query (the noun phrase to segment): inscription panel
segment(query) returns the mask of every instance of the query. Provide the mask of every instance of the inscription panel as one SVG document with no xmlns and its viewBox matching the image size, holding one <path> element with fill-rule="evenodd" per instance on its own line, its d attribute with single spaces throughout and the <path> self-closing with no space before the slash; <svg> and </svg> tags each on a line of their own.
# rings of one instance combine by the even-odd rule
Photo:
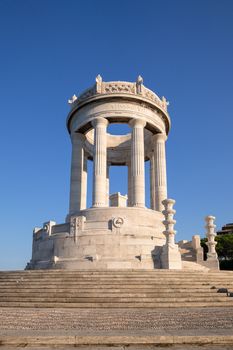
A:
<svg viewBox="0 0 233 350">
<path fill-rule="evenodd" d="M 144 104 L 139 104 L 127 102 L 104 102 L 100 103 L 97 103 L 93 105 L 88 105 L 77 111 L 75 115 L 73 116 L 71 124 L 71 130 L 74 131 L 85 125 L 86 123 L 90 122 L 97 117 L 112 118 L 117 119 L 117 117 L 121 118 L 125 118 L 127 123 L 128 119 L 134 118 L 138 118 L 143 119 L 147 122 L 158 131 L 164 133 L 166 128 L 165 126 L 165 122 L 162 117 L 162 114 L 160 114 L 151 108 L 150 108 Z"/>
</svg>

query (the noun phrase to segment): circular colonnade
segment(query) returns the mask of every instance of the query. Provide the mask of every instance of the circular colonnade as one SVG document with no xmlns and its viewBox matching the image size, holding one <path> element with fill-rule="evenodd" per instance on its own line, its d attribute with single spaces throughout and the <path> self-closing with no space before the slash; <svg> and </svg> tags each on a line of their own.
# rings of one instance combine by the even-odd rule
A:
<svg viewBox="0 0 233 350">
<path fill-rule="evenodd" d="M 67 126 L 72 142 L 72 153 L 69 212 L 66 219 L 66 223 L 58 225 L 54 222 L 46 222 L 43 228 L 35 229 L 33 240 L 33 253 L 28 268 L 101 269 L 148 269 L 161 267 L 160 257 L 162 247 L 165 243 L 164 228 L 162 221 L 164 221 L 162 201 L 167 198 L 165 143 L 170 127 L 170 120 L 167 110 L 167 102 L 165 98 L 160 99 L 155 93 L 145 87 L 140 75 L 135 83 L 117 81 L 105 83 L 99 75 L 94 85 L 78 97 L 74 95 L 70 101 L 71 109 L 67 119 Z M 118 193 L 109 196 L 109 167 L 113 166 L 128 166 L 128 200 Z M 93 160 L 93 185 L 92 208 L 87 208 L 87 159 Z M 131 133 L 124 135 L 112 135 L 107 132 L 108 124 L 125 123 L 131 127 Z M 150 161 L 150 186 L 151 208 L 145 208 L 145 161 Z"/>
</svg>

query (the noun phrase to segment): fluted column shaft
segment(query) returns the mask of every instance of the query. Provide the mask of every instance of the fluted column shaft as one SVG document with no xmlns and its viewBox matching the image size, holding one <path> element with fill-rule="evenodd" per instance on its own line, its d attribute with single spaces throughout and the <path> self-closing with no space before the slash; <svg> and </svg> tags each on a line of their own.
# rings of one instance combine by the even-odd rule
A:
<svg viewBox="0 0 233 350">
<path fill-rule="evenodd" d="M 132 206 L 132 179 L 131 166 L 131 162 L 128 162 L 127 166 L 128 168 L 128 201 L 127 206 L 130 207 Z"/>
<path fill-rule="evenodd" d="M 130 121 L 130 126 L 132 127 L 131 146 L 131 165 L 132 187 L 132 206 L 143 207 L 145 206 L 145 181 L 144 158 L 144 128 L 146 124 L 143 120 L 138 119 L 134 119 Z"/>
<path fill-rule="evenodd" d="M 93 183 L 93 207 L 102 207 L 106 206 L 106 183 L 107 161 L 107 135 L 106 130 L 108 123 L 107 119 L 101 118 L 96 118 L 92 123 L 94 130 L 94 160 Z"/>
<path fill-rule="evenodd" d="M 87 183 L 87 160 L 85 156 L 83 146 L 84 140 L 84 136 L 79 133 L 71 133 L 72 151 L 71 167 L 70 190 L 70 200 L 69 213 L 72 214 L 86 208 Z"/>
<path fill-rule="evenodd" d="M 166 166 L 166 162 L 165 141 L 167 140 L 167 136 L 164 134 L 157 134 L 153 136 L 154 140 L 154 156 L 155 178 L 155 210 L 162 212 L 163 208 L 163 206 L 162 201 L 167 198 L 167 185 Z"/>
<path fill-rule="evenodd" d="M 155 166 L 154 153 L 153 151 L 150 155 L 150 206 L 152 210 L 156 210 L 155 197 Z"/>
<path fill-rule="evenodd" d="M 109 197 L 110 185 L 109 174 L 110 166 L 111 165 L 107 164 L 106 173 L 106 205 L 108 208 L 109 204 Z"/>
</svg>

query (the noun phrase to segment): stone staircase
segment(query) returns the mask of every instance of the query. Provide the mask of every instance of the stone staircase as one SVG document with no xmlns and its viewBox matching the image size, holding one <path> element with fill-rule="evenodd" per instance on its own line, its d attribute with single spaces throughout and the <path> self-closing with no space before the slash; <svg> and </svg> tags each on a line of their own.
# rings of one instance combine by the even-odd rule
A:
<svg viewBox="0 0 233 350">
<path fill-rule="evenodd" d="M 35 270 L 33 271 L 22 271 L 0 272 L 0 307 L 13 307 L 68 308 L 149 308 L 216 307 L 233 307 L 233 297 L 227 296 L 227 293 L 217 293 L 218 289 L 225 288 L 233 292 L 233 272 L 227 271 L 222 272 L 217 271 L 173 270 L 148 270 L 144 271 L 140 270 L 135 271 L 123 270 L 119 271 L 115 270 L 111 271 L 80 271 L 76 270 L 72 271 L 56 270 Z"/>
<path fill-rule="evenodd" d="M 180 250 L 182 260 L 187 261 L 196 261 L 196 254 L 192 246 L 192 242 L 188 241 L 181 241 L 178 243 L 179 247 L 179 252 Z"/>
</svg>

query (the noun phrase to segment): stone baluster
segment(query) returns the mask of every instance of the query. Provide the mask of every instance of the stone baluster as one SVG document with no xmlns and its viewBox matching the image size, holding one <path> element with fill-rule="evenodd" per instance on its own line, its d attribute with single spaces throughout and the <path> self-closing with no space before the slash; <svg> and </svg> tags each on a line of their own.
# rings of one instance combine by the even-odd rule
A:
<svg viewBox="0 0 233 350">
<path fill-rule="evenodd" d="M 205 227 L 207 231 L 206 233 L 208 250 L 207 256 L 207 260 L 212 259 L 217 259 L 217 253 L 215 247 L 217 243 L 215 240 L 216 234 L 215 230 L 216 226 L 214 223 L 214 222 L 216 218 L 213 216 L 208 216 L 205 218 L 206 224 L 206 226 Z"/>
<path fill-rule="evenodd" d="M 71 215 L 81 210 L 86 208 L 87 181 L 87 160 L 84 153 L 83 145 L 85 138 L 83 134 L 77 133 L 71 133 L 72 149 L 71 169 L 70 192 L 70 199 L 69 214 Z"/>
<path fill-rule="evenodd" d="M 165 234 L 166 238 L 166 244 L 175 245 L 175 236 L 176 232 L 174 229 L 174 225 L 176 224 L 176 220 L 174 220 L 174 215 L 176 212 L 177 211 L 173 209 L 173 205 L 175 204 L 175 200 L 171 199 L 166 199 L 162 201 L 162 203 L 166 209 L 162 211 L 163 215 L 164 213 L 165 219 L 163 222 L 163 225 L 164 223 L 166 229 L 163 233 Z"/>
<path fill-rule="evenodd" d="M 167 185 L 166 166 L 166 162 L 165 141 L 167 140 L 167 136 L 164 134 L 160 134 L 153 135 L 154 143 L 154 157 L 155 179 L 155 210 L 158 211 L 162 212 L 163 208 L 162 201 L 167 198 Z"/>
<path fill-rule="evenodd" d="M 95 119 L 92 123 L 94 130 L 94 160 L 93 183 L 93 207 L 102 207 L 106 206 L 106 182 L 107 168 L 106 170 L 107 164 L 107 136 L 106 129 L 109 122 L 105 119 L 100 117 Z"/>
<path fill-rule="evenodd" d="M 131 160 L 132 194 L 132 206 L 141 207 L 145 207 L 145 181 L 144 158 L 144 129 L 146 122 L 142 120 L 138 119 L 134 119 L 130 121 L 130 126 L 132 127 L 131 146 Z"/>
<path fill-rule="evenodd" d="M 175 237 L 176 231 L 174 230 L 174 226 L 176 222 L 176 220 L 174 220 L 174 215 L 176 211 L 173 208 L 174 203 L 175 205 L 175 200 L 171 199 L 166 199 L 162 201 L 162 203 L 166 209 L 162 211 L 165 217 L 165 221 L 164 219 L 163 223 L 165 226 L 165 231 L 163 232 L 166 238 L 166 242 L 162 249 L 161 260 L 162 268 L 167 269 L 180 269 L 182 268 L 181 259 L 181 255 L 179 251 L 178 246 L 175 242 Z"/>
</svg>

